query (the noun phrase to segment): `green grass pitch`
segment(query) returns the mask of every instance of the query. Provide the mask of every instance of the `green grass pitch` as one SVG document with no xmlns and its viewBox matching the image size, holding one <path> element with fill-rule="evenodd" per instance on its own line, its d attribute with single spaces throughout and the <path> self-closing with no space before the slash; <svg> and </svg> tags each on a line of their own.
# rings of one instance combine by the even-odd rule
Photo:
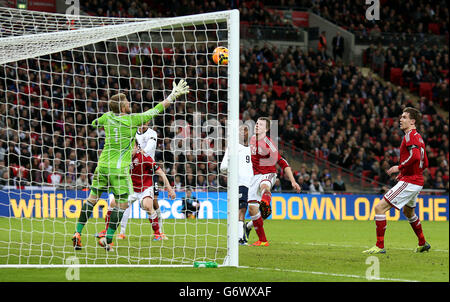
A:
<svg viewBox="0 0 450 302">
<path fill-rule="evenodd" d="M 412 252 L 417 244 L 417 239 L 407 221 L 388 221 L 385 245 L 388 254 L 371 257 L 361 252 L 375 243 L 375 225 L 373 221 L 324 221 L 292 220 L 266 220 L 265 229 L 270 242 L 270 247 L 241 246 L 239 252 L 239 268 L 222 267 L 206 269 L 189 267 L 113 268 L 108 267 L 80 268 L 79 281 L 83 282 L 100 281 L 104 282 L 115 281 L 210 282 L 354 282 L 375 281 L 366 279 L 366 272 L 371 270 L 376 260 L 379 270 L 379 281 L 385 282 L 410 281 L 437 282 L 449 282 L 449 222 L 422 222 L 424 233 L 433 248 L 427 253 L 419 254 Z M 166 220 L 163 224 L 170 240 L 162 242 L 151 242 L 151 228 L 147 220 L 130 220 L 127 239 L 116 241 L 115 252 L 107 253 L 97 245 L 94 234 L 103 227 L 103 219 L 91 219 L 83 231 L 83 250 L 74 252 L 71 240 L 76 220 L 22 219 L 0 218 L 0 264 L 63 264 L 68 257 L 76 256 L 80 264 L 169 264 L 192 263 L 193 257 L 205 260 L 216 258 L 220 264 L 226 252 L 226 221 L 206 220 Z M 66 281 L 67 268 L 10 268 L 0 267 L 0 282 L 48 281 L 53 282 Z M 252 230 L 250 241 L 256 241 L 256 234 Z M 205 243 L 219 248 L 205 248 Z"/>
</svg>

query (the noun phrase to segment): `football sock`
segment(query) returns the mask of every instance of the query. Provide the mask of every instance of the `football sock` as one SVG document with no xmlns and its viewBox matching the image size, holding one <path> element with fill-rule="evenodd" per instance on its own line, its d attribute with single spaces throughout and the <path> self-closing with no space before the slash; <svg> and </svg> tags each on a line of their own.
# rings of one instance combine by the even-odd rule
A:
<svg viewBox="0 0 450 302">
<path fill-rule="evenodd" d="M 383 250 L 384 247 L 384 239 L 387 222 L 386 224 L 386 215 L 375 215 L 376 230 L 376 234 L 377 238 L 376 246 Z"/>
<path fill-rule="evenodd" d="M 125 211 L 123 215 L 122 219 L 120 223 L 121 223 L 121 228 L 120 232 L 121 234 L 125 234 L 128 220 L 131 213 L 131 207 L 128 207 Z"/>
<path fill-rule="evenodd" d="M 112 208 L 108 208 L 107 215 L 106 213 L 105 220 L 105 230 L 107 230 L 108 229 L 111 215 Z"/>
<path fill-rule="evenodd" d="M 260 242 L 267 242 L 267 238 L 266 237 L 263 225 L 264 223 L 260 213 L 256 214 L 258 215 L 252 216 L 252 219 L 255 231 L 257 234 Z"/>
<path fill-rule="evenodd" d="M 271 199 L 272 197 L 271 192 L 265 191 L 267 192 L 264 192 L 261 198 L 261 201 L 268 205 L 269 203 L 270 205 Z"/>
<path fill-rule="evenodd" d="M 244 237 L 244 232 L 243 228 L 244 224 L 244 221 L 240 221 L 242 220 L 238 221 L 238 235 L 239 239 L 243 239 Z"/>
<path fill-rule="evenodd" d="M 78 221 L 76 227 L 76 232 L 81 233 L 84 227 L 91 215 L 94 207 L 89 201 L 86 201 L 82 206 L 82 207 Z"/>
<path fill-rule="evenodd" d="M 111 210 L 111 216 L 109 225 L 106 234 L 106 239 L 108 244 L 109 244 L 113 241 L 113 236 L 117 228 L 120 223 L 123 216 L 125 210 L 117 208 L 115 208 Z"/>
<path fill-rule="evenodd" d="M 255 207 L 255 206 L 259 208 L 260 205 L 258 204 L 256 200 L 250 200 L 252 201 L 248 201 L 248 206 L 251 207 Z M 254 227 L 253 218 L 252 216 L 251 219 L 247 224 L 247 229 L 250 230 Z M 260 216 L 260 213 L 259 214 Z"/>
<path fill-rule="evenodd" d="M 419 246 L 423 246 L 425 243 L 426 242 L 425 239 L 422 229 L 421 223 L 417 215 L 415 215 L 407 220 L 409 221 L 409 222 L 413 230 L 417 236 L 419 241 Z"/>
<path fill-rule="evenodd" d="M 247 225 L 247 229 L 252 229 L 254 227 L 253 220 L 252 220 L 248 222 Z"/>
<path fill-rule="evenodd" d="M 156 212 L 153 212 L 150 216 L 149 220 L 151 224 L 152 228 L 154 232 L 154 234 L 159 235 L 160 233 L 159 220 Z"/>
<path fill-rule="evenodd" d="M 163 232 L 162 225 L 162 221 L 161 212 L 160 208 L 159 208 L 155 210 L 157 214 L 158 221 L 160 232 Z"/>
</svg>

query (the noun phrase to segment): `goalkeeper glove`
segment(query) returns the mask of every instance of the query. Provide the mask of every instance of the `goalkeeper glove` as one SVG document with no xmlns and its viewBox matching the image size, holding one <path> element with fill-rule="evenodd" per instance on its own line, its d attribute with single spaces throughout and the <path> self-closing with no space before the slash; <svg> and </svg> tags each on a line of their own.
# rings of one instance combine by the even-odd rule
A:
<svg viewBox="0 0 450 302">
<path fill-rule="evenodd" d="M 170 102 L 174 102 L 179 96 L 189 93 L 189 87 L 187 84 L 187 82 L 182 79 L 178 82 L 178 85 L 174 80 L 173 84 L 173 88 L 171 93 L 168 97 L 168 99 Z"/>
</svg>

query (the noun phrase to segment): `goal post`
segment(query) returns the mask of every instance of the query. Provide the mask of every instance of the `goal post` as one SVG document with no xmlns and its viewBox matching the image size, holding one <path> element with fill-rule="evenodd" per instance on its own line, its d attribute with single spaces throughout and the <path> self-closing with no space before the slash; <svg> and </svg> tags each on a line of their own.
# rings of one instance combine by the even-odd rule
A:
<svg viewBox="0 0 450 302">
<path fill-rule="evenodd" d="M 239 59 L 231 59 L 234 58 L 239 58 L 239 10 L 234 10 L 230 15 L 230 22 L 228 23 L 229 33 L 233 33 L 229 37 L 229 52 L 230 58 L 228 72 L 228 149 L 230 153 L 229 159 L 228 182 L 228 258 L 226 264 L 230 266 L 239 266 L 238 236 L 238 202 L 239 198 L 238 185 L 238 173 L 239 169 L 238 165 L 239 121 Z"/>
<path fill-rule="evenodd" d="M 239 266 L 238 227 L 238 163 L 237 157 L 239 128 L 239 10 L 234 10 L 170 18 L 138 19 L 74 16 L 0 8 L 0 158 L 3 162 L 0 179 L 0 267 L 55 267 L 74 264 L 66 259 L 75 259 L 79 266 L 191 266 L 194 261 L 215 261 L 221 266 Z M 80 210 L 88 195 L 93 173 L 104 142 L 104 132 L 90 127 L 91 121 L 106 112 L 108 98 L 117 93 L 125 93 L 132 104 L 132 112 L 143 112 L 153 107 L 169 95 L 173 82 L 185 78 L 191 89 L 190 94 L 178 100 L 150 124 L 159 135 L 155 160 L 165 172 L 177 193 L 171 201 L 163 188 L 158 196 L 163 230 L 169 238 L 158 243 L 152 240 L 152 230 L 148 214 L 136 203 L 130 204 L 131 214 L 125 240 L 114 238 L 115 250 L 109 253 L 97 245 L 94 234 L 104 228 L 104 218 L 109 205 L 108 194 L 102 195 L 82 233 L 83 251 L 74 251 L 71 239 Z M 186 218 L 181 211 L 187 188 L 191 188 L 200 205 L 195 219 Z M 217 45 L 229 48 L 229 65 L 215 65 L 211 58 L 212 51 Z M 226 177 L 218 170 L 226 147 L 230 148 L 229 167 Z"/>
</svg>

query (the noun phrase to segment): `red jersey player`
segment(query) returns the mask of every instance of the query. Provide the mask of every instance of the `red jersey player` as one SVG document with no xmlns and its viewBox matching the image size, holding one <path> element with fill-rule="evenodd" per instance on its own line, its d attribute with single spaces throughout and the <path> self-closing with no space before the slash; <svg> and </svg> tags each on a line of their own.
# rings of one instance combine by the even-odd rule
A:
<svg viewBox="0 0 450 302">
<path fill-rule="evenodd" d="M 130 203 L 139 200 L 141 208 L 147 212 L 152 222 L 152 226 L 159 228 L 159 223 L 153 223 L 157 216 L 157 214 L 154 208 L 154 202 L 153 175 L 152 170 L 163 179 L 165 187 L 168 189 L 168 194 L 169 198 L 174 199 L 176 195 L 167 178 L 163 170 L 156 165 L 151 156 L 147 155 L 139 148 L 136 145 L 133 153 L 131 175 L 134 193 L 129 198 Z M 160 230 L 154 230 L 157 235 Z"/>
<path fill-rule="evenodd" d="M 154 204 L 153 171 L 163 179 L 164 184 L 168 191 L 169 198 L 174 199 L 176 196 L 175 192 L 171 186 L 163 170 L 155 164 L 151 156 L 146 154 L 135 144 L 132 154 L 131 177 L 133 185 L 133 189 L 134 193 L 130 195 L 128 199 L 130 204 L 136 201 L 139 201 L 140 207 L 147 212 L 155 235 L 155 239 L 158 240 L 162 239 L 159 228 L 159 225 L 157 215 Z M 106 230 L 104 230 L 95 236 L 99 238 L 103 237 Z M 105 220 L 106 220 L 107 230 L 109 221 L 109 211 Z M 111 201 L 112 204 L 115 201 Z"/>
<path fill-rule="evenodd" d="M 301 189 L 294 177 L 291 168 L 285 159 L 281 157 L 273 142 L 266 134 L 270 127 L 270 119 L 262 117 L 257 120 L 255 127 L 255 134 L 250 140 L 251 159 L 252 163 L 254 176 L 251 181 L 248 194 L 248 209 L 251 219 L 259 240 L 252 244 L 254 246 L 268 246 L 269 244 L 265 235 L 263 224 L 263 218 L 260 211 L 260 204 L 264 203 L 266 206 L 270 206 L 271 198 L 271 189 L 275 182 L 277 174 L 276 164 L 280 165 L 290 180 L 293 188 L 299 193 Z M 246 227 L 248 232 L 249 225 L 247 223 Z"/>
<path fill-rule="evenodd" d="M 386 253 L 384 246 L 384 237 L 386 226 L 386 217 L 385 213 L 393 207 L 398 210 L 402 209 L 417 237 L 419 242 L 415 252 L 423 252 L 428 251 L 431 247 L 429 243 L 425 241 L 420 221 L 414 212 L 417 198 L 424 184 L 423 170 L 428 167 L 428 161 L 425 149 L 425 145 L 421 135 L 417 132 L 416 127 L 421 123 L 421 114 L 416 108 L 406 107 L 403 112 L 400 118 L 400 129 L 404 131 L 405 135 L 400 146 L 400 164 L 392 167 L 385 172 L 390 175 L 394 173 L 400 173 L 397 177 L 398 183 L 384 195 L 383 199 L 375 206 L 375 217 L 377 241 L 375 246 L 362 253 Z"/>
</svg>

